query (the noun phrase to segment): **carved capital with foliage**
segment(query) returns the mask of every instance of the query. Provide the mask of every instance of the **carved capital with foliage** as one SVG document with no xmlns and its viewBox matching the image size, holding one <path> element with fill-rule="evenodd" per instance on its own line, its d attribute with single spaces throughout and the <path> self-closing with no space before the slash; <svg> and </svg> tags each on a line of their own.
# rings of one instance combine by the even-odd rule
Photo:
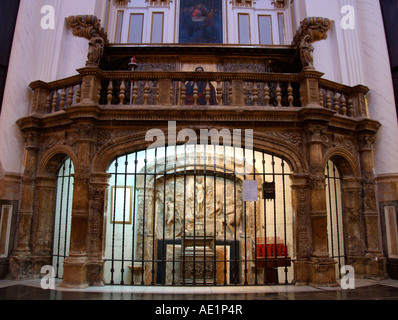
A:
<svg viewBox="0 0 398 320">
<path fill-rule="evenodd" d="M 365 134 L 359 137 L 359 144 L 360 150 L 365 151 L 372 151 L 374 143 L 376 138 L 375 135 L 371 134 Z"/>
<path fill-rule="evenodd" d="M 306 131 L 307 137 L 307 141 L 310 143 L 321 143 L 324 141 L 322 137 L 323 137 L 323 135 L 327 133 L 327 126 L 324 125 L 312 124 L 308 126 Z"/>
</svg>

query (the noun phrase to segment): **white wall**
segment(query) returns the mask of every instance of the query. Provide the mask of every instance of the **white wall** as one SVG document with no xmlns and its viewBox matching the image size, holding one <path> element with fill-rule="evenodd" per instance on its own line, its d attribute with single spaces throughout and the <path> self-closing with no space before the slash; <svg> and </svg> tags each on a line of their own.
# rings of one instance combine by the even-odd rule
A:
<svg viewBox="0 0 398 320">
<path fill-rule="evenodd" d="M 39 80 L 47 82 L 77 74 L 76 69 L 84 66 L 87 59 L 88 40 L 73 36 L 64 19 L 70 15 L 85 14 L 103 14 L 105 4 L 105 0 L 70 0 L 66 1 L 52 0 L 21 0 L 17 19 L 6 84 L 0 120 L 0 161 L 5 172 L 16 173 L 23 173 L 24 147 L 24 142 L 16 121 L 30 113 L 32 93 L 28 86 L 32 81 Z M 55 10 L 55 29 L 41 29 L 41 20 L 44 16 L 41 12 L 42 5 L 52 5 Z"/>
<path fill-rule="evenodd" d="M 375 145 L 375 170 L 376 174 L 385 174 L 398 173 L 398 128 L 393 87 L 392 82 L 391 70 L 382 17 L 379 0 L 357 0 L 357 7 L 359 39 L 364 68 L 364 84 L 370 88 L 370 93 L 368 94 L 369 112 L 371 118 L 379 121 L 383 125 L 378 133 Z"/>
<path fill-rule="evenodd" d="M 390 66 L 379 0 L 300 0 L 294 2 L 297 20 L 301 22 L 305 17 L 318 16 L 327 18 L 335 22 L 328 34 L 328 39 L 314 43 L 314 65 L 317 70 L 325 73 L 324 78 L 351 86 L 361 84 L 370 88 L 370 93 L 368 94 L 369 112 L 371 118 L 380 122 L 382 126 L 377 136 L 375 147 L 375 174 L 390 174 L 398 172 L 398 148 L 396 142 L 398 138 L 398 128 Z M 340 10 L 345 4 L 353 7 L 355 11 L 355 29 L 343 29 L 340 24 L 343 15 Z"/>
</svg>

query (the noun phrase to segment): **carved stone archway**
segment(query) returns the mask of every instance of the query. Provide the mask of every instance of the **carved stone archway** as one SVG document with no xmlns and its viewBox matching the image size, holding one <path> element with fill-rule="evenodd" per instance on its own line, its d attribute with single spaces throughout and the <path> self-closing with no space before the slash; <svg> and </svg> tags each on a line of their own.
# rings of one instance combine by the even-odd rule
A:
<svg viewBox="0 0 398 320">
<path fill-rule="evenodd" d="M 34 188 L 34 200 L 30 199 L 22 198 L 22 201 L 32 201 L 35 208 L 34 219 L 30 219 L 30 228 L 28 229 L 21 223 L 23 237 L 19 233 L 17 247 L 11 259 L 12 272 L 16 278 L 33 277 L 40 277 L 42 265 L 51 265 L 51 261 L 54 221 L 54 215 L 57 178 L 58 170 L 64 159 L 69 157 L 73 163 L 77 158 L 73 150 L 65 146 L 56 146 L 47 151 L 38 162 L 36 175 L 34 179 L 24 181 Z M 29 193 L 25 193 L 24 197 L 29 197 Z M 21 264 L 21 256 L 25 262 Z"/>
</svg>

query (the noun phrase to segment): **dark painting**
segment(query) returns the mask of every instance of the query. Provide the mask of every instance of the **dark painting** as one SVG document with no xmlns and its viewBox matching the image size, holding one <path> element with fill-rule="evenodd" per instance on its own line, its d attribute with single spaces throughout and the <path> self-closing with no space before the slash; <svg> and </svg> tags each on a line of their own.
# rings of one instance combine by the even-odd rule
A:
<svg viewBox="0 0 398 320">
<path fill-rule="evenodd" d="M 222 43 L 222 0 L 181 0 L 180 5 L 180 18 L 179 39 L 179 43 Z"/>
</svg>

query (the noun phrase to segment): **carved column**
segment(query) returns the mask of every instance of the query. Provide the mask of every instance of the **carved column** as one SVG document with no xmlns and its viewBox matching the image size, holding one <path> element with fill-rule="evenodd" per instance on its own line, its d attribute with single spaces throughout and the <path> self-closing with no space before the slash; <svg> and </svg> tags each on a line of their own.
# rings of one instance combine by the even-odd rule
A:
<svg viewBox="0 0 398 320">
<path fill-rule="evenodd" d="M 307 144 L 308 150 L 308 155 L 310 166 L 310 174 L 309 178 L 310 188 L 310 214 L 312 233 L 312 252 L 310 260 L 311 262 L 310 284 L 317 285 L 332 285 L 336 284 L 335 269 L 335 261 L 329 257 L 328 247 L 327 224 L 327 212 L 325 186 L 325 177 L 324 168 L 322 165 L 323 152 L 322 154 L 322 135 L 326 133 L 327 127 L 321 124 L 310 124 L 307 128 L 307 134 L 308 140 Z"/>
<path fill-rule="evenodd" d="M 32 271 L 34 277 L 40 277 L 41 267 L 45 265 L 51 265 L 52 246 L 54 222 L 54 213 L 56 181 L 57 181 L 56 177 L 38 177 L 36 186 L 37 200 L 37 217 L 34 224 L 32 242 L 33 253 L 32 254 L 32 264 L 33 262 Z M 52 171 L 56 172 L 56 168 Z"/>
<path fill-rule="evenodd" d="M 64 274 L 62 286 L 67 287 L 85 287 L 89 285 L 87 277 L 88 250 L 87 246 L 88 242 L 89 220 L 89 192 L 91 153 L 95 127 L 90 123 L 82 121 L 76 125 L 76 129 L 78 149 L 78 158 L 75 167 L 72 214 L 69 257 L 64 260 Z"/>
<path fill-rule="evenodd" d="M 293 210 L 295 214 L 296 254 L 296 260 L 294 263 L 294 283 L 297 285 L 304 285 L 308 284 L 310 276 L 309 273 L 309 259 L 312 252 L 312 235 L 311 222 L 309 214 L 310 208 L 310 191 L 308 183 L 308 175 L 292 175 L 291 178 L 292 202 Z"/>
<path fill-rule="evenodd" d="M 87 279 L 90 285 L 95 286 L 101 286 L 105 284 L 103 272 L 104 263 L 102 259 L 103 255 L 104 237 L 104 215 L 106 210 L 105 205 L 105 200 L 107 195 L 109 174 L 105 173 L 92 173 L 89 191 L 90 196 L 89 201 L 88 249 L 89 261 L 87 265 Z"/>
<path fill-rule="evenodd" d="M 359 138 L 360 145 L 359 149 L 362 175 L 363 201 L 363 214 L 365 233 L 365 243 L 366 247 L 365 254 L 365 267 L 366 265 L 365 276 L 373 278 L 385 278 L 385 259 L 382 254 L 380 247 L 379 235 L 379 218 L 377 208 L 375 182 L 373 171 L 373 146 L 375 138 L 374 134 L 362 134 Z"/>
<path fill-rule="evenodd" d="M 360 210 L 361 208 L 360 200 L 361 196 L 361 180 L 353 177 L 344 177 L 342 188 L 342 198 L 344 234 L 345 254 L 346 252 L 347 259 L 346 263 L 354 267 L 356 274 L 363 274 L 362 258 L 364 253 L 364 244 L 362 235 Z"/>
<path fill-rule="evenodd" d="M 16 247 L 12 256 L 10 259 L 10 271 L 13 278 L 19 279 L 31 276 L 32 270 L 32 264 L 30 260 L 31 252 L 31 235 L 32 223 L 34 216 L 35 204 L 36 170 L 38 161 L 39 141 L 39 134 L 32 130 L 24 132 L 26 146 L 25 163 L 25 168 L 22 180 L 22 186 L 21 205 L 19 213 L 19 222 L 18 227 Z"/>
</svg>

